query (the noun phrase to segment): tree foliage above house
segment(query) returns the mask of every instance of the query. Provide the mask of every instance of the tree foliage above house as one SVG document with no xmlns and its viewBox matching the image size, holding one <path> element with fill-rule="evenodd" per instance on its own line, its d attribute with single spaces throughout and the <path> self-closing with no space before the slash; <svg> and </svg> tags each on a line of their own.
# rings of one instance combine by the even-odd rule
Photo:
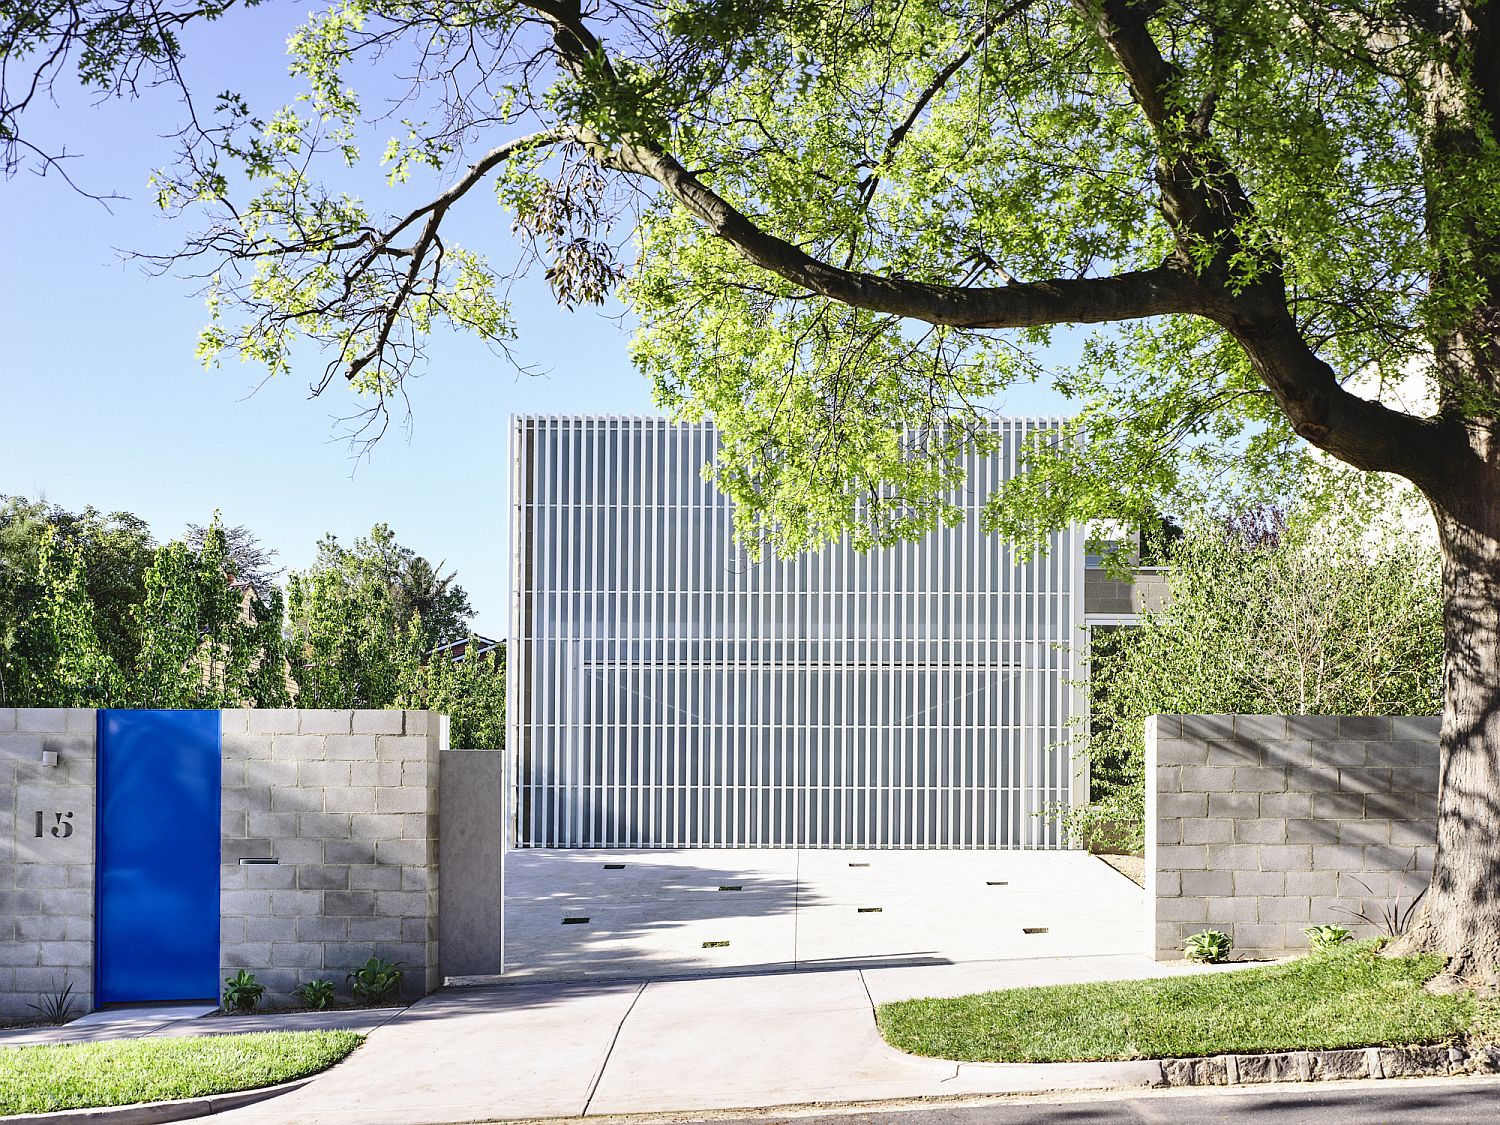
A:
<svg viewBox="0 0 1500 1125">
<path fill-rule="evenodd" d="M 1318 714 L 1391 715 L 1433 714 L 1441 709 L 1443 640 L 1440 562 L 1436 550 L 1399 520 L 1372 524 L 1343 513 L 1330 518 L 1307 506 L 1290 512 L 1268 507 L 1231 519 L 1199 518 L 1171 552 L 1166 608 L 1143 615 L 1139 625 L 1093 633 L 1089 680 L 1090 726 L 1085 743 L 1092 766 L 1095 803 L 1068 816 L 1070 827 L 1106 846 L 1140 847 L 1143 808 L 1144 720 L 1151 714 Z"/>
</svg>

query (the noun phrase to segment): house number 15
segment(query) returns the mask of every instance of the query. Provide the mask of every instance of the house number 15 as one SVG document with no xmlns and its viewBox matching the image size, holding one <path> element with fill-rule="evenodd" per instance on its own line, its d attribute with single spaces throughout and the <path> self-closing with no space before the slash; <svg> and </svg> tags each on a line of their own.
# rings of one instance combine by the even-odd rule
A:
<svg viewBox="0 0 1500 1125">
<path fill-rule="evenodd" d="M 35 812 L 35 838 L 41 838 L 50 833 L 52 837 L 66 838 L 72 835 L 74 827 L 70 819 L 75 815 L 71 811 L 63 812 L 56 812 L 52 814 L 55 823 L 49 826 L 45 823 L 45 814 L 41 809 Z"/>
</svg>

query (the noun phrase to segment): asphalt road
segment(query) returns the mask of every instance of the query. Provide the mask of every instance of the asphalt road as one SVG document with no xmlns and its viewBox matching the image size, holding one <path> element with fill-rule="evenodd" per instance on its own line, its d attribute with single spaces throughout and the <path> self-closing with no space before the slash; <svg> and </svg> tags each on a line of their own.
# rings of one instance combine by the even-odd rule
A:
<svg viewBox="0 0 1500 1125">
<path fill-rule="evenodd" d="M 1453 1079 L 1434 1082 L 1397 1080 L 1379 1083 L 1339 1084 L 1246 1091 L 1185 1091 L 1154 1095 L 1121 1095 L 1050 1101 L 998 1102 L 980 1106 L 933 1106 L 854 1112 L 828 1116 L 766 1117 L 745 1120 L 744 1125 L 784 1122 L 788 1125 L 1106 1125 L 1215 1125 L 1219 1123 L 1263 1122 L 1269 1125 L 1458 1125 L 1500 1121 L 1500 1082 L 1476 1079 Z M 741 1125 L 720 1120 L 715 1125 Z"/>
</svg>

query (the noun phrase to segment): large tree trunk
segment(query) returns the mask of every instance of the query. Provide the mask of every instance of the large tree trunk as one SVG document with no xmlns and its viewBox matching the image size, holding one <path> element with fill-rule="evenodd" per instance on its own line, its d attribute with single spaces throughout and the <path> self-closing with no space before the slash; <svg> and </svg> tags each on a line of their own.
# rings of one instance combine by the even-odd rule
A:
<svg viewBox="0 0 1500 1125">
<path fill-rule="evenodd" d="M 1493 985 L 1500 979 L 1500 488 L 1492 478 L 1474 489 L 1456 511 L 1436 511 L 1443 554 L 1445 656 L 1437 851 L 1432 880 L 1420 912 L 1407 933 L 1391 946 L 1391 953 L 1440 952 L 1451 958 L 1438 984 L 1482 983 Z"/>
</svg>

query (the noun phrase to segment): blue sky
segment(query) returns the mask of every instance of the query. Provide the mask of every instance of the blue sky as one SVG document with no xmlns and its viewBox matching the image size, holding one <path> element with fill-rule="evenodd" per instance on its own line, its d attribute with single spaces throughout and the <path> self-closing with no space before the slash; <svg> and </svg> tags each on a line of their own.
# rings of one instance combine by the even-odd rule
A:
<svg viewBox="0 0 1500 1125">
<path fill-rule="evenodd" d="M 181 108 L 164 90 L 127 103 L 60 89 L 57 103 L 28 122 L 37 141 L 81 154 L 69 170 L 85 187 L 127 195 L 106 208 L 67 189 L 59 179 L 24 172 L 0 187 L 0 492 L 45 496 L 60 505 L 136 511 L 165 539 L 221 509 L 227 522 L 247 525 L 292 568 L 306 565 L 325 531 L 350 540 L 381 520 L 392 525 L 402 542 L 457 571 L 476 608 L 479 631 L 504 636 L 507 617 L 508 416 L 517 412 L 653 413 L 648 387 L 627 360 L 628 328 L 596 311 L 561 311 L 539 277 L 523 281 L 511 294 L 521 330 L 516 355 L 543 375 L 523 376 L 471 339 L 445 334 L 433 341 L 424 376 L 411 387 L 413 415 L 410 439 L 394 427 L 365 460 L 354 460 L 336 422 L 359 407 L 341 386 L 311 401 L 307 389 L 322 367 L 311 353 L 307 372 L 261 385 L 263 371 L 234 362 L 205 372 L 192 353 L 205 311 L 195 283 L 174 277 L 149 277 L 115 250 L 170 250 L 190 228 L 164 220 L 152 203 L 147 176 L 171 156 L 170 132 Z M 293 93 L 281 46 L 296 14 L 282 5 L 268 5 L 228 19 L 189 47 L 187 74 L 205 97 L 227 87 L 245 92 L 266 113 Z M 485 248 L 503 262 L 509 218 L 483 199 L 464 221 L 492 227 L 499 235 Z M 1039 392 L 1018 391 L 1006 405 L 1018 413 L 1056 412 L 1059 404 Z M 376 204 L 384 183 L 376 173 L 364 193 Z"/>
</svg>

